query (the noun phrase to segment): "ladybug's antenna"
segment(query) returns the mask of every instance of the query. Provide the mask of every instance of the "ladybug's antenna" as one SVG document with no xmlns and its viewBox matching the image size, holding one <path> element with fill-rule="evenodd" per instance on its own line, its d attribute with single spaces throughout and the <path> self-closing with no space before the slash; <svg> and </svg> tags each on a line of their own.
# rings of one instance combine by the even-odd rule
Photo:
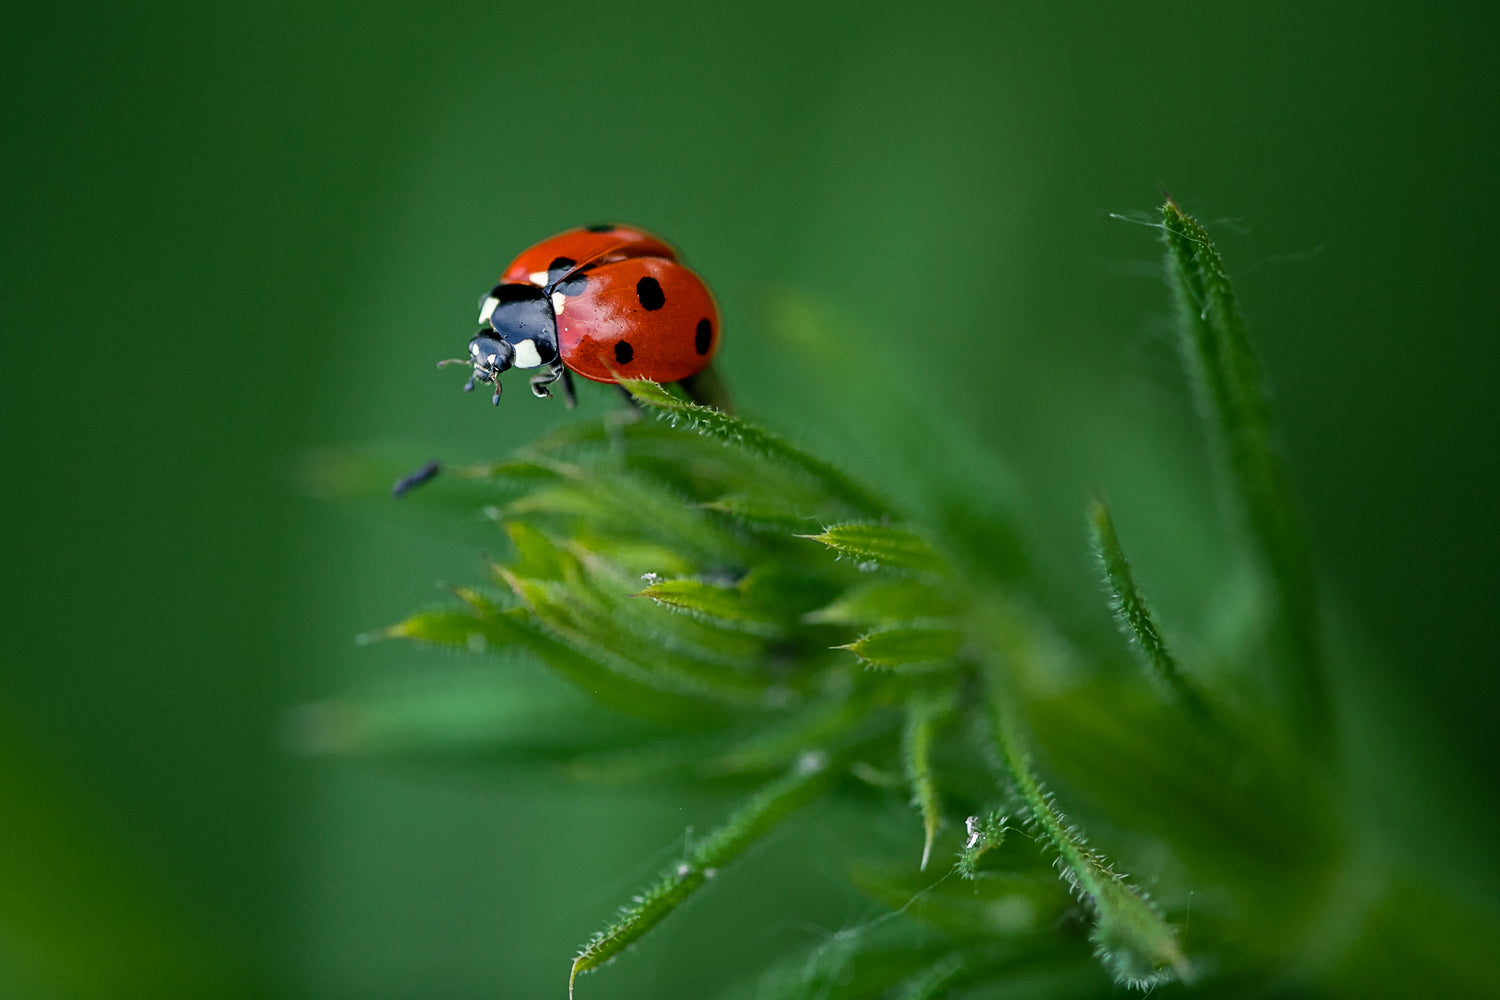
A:
<svg viewBox="0 0 1500 1000">
<path fill-rule="evenodd" d="M 472 359 L 445 359 L 437 363 L 437 367 L 440 368 L 455 364 L 470 365 L 472 370 L 473 364 Z M 472 373 L 462 389 L 467 393 L 472 392 L 475 386 L 476 377 L 476 373 Z"/>
</svg>

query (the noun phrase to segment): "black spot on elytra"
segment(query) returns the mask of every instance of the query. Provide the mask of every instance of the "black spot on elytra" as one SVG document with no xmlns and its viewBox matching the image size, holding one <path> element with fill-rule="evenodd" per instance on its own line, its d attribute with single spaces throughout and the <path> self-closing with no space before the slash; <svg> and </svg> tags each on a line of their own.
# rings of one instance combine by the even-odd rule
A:
<svg viewBox="0 0 1500 1000">
<path fill-rule="evenodd" d="M 660 284 L 655 278 L 647 276 L 640 279 L 637 284 L 637 296 L 640 303 L 646 310 L 653 311 L 661 308 L 665 303 L 665 296 Z"/>
<path fill-rule="evenodd" d="M 577 265 L 575 260 L 565 257 L 558 257 L 549 264 L 547 271 L 547 282 L 549 286 L 557 283 Z"/>
<path fill-rule="evenodd" d="M 699 355 L 706 355 L 712 343 L 712 325 L 710 319 L 704 318 L 699 321 L 696 328 L 694 343 L 695 349 Z"/>
<path fill-rule="evenodd" d="M 576 272 L 557 284 L 557 290 L 570 297 L 582 294 L 588 282 L 588 275 L 582 272 Z"/>
<path fill-rule="evenodd" d="M 621 340 L 615 343 L 614 348 L 614 354 L 617 363 L 623 365 L 630 363 L 633 357 L 633 349 L 628 341 Z"/>
<path fill-rule="evenodd" d="M 604 224 L 587 225 L 586 230 L 593 233 L 605 233 L 614 231 L 617 227 L 613 224 Z"/>
</svg>

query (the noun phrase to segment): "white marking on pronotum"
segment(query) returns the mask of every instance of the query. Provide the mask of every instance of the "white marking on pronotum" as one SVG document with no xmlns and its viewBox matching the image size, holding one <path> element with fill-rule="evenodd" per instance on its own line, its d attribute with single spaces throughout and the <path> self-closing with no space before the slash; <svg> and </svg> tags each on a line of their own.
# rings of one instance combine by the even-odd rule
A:
<svg viewBox="0 0 1500 1000">
<path fill-rule="evenodd" d="M 548 271 L 542 271 L 529 274 L 529 280 L 534 284 L 541 286 L 545 286 L 548 282 Z"/>
<path fill-rule="evenodd" d="M 492 296 L 488 296 L 484 300 L 481 305 L 478 322 L 482 324 L 489 322 L 495 310 L 499 303 L 498 299 Z"/>
<path fill-rule="evenodd" d="M 539 353 L 534 342 L 530 340 L 522 340 L 515 344 L 515 356 L 513 367 L 527 369 L 539 367 L 542 363 Z"/>
<path fill-rule="evenodd" d="M 554 312 L 559 315 L 563 313 L 566 297 L 564 293 L 560 291 L 554 291 L 551 296 Z"/>
</svg>

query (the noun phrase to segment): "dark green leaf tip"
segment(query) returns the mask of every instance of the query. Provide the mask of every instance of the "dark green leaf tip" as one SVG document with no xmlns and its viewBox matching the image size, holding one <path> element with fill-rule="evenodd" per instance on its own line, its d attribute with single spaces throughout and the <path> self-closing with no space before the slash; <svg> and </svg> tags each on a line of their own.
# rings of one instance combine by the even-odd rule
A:
<svg viewBox="0 0 1500 1000">
<path fill-rule="evenodd" d="M 1212 440 L 1221 453 L 1230 503 L 1238 512 L 1276 598 L 1288 650 L 1274 659 L 1279 670 L 1275 680 L 1298 730 L 1312 743 L 1325 743 L 1328 733 L 1328 710 L 1313 568 L 1278 438 L 1274 430 L 1269 393 L 1222 258 L 1206 230 L 1169 198 L 1161 208 L 1168 274 L 1178 302 L 1183 356 Z"/>
</svg>

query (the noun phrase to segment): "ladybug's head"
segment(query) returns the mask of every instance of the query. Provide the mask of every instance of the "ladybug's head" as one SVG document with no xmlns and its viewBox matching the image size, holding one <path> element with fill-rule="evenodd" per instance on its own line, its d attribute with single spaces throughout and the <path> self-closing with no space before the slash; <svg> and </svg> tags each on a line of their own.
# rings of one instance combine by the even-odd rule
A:
<svg viewBox="0 0 1500 1000">
<path fill-rule="evenodd" d="M 469 342 L 468 349 L 473 369 L 473 374 L 464 391 L 471 391 L 475 381 L 492 383 L 495 387 L 492 402 L 498 404 L 501 392 L 499 376 L 513 365 L 515 357 L 515 348 L 490 328 L 481 328 Z"/>
<path fill-rule="evenodd" d="M 515 347 L 500 337 L 491 327 L 483 327 L 471 339 L 468 346 L 469 358 L 451 359 L 439 362 L 439 368 L 451 364 L 464 364 L 472 366 L 472 373 L 464 387 L 464 392 L 471 392 L 477 382 L 489 382 L 495 386 L 491 403 L 499 405 L 502 388 L 498 377 L 513 365 L 515 358 Z"/>
</svg>

